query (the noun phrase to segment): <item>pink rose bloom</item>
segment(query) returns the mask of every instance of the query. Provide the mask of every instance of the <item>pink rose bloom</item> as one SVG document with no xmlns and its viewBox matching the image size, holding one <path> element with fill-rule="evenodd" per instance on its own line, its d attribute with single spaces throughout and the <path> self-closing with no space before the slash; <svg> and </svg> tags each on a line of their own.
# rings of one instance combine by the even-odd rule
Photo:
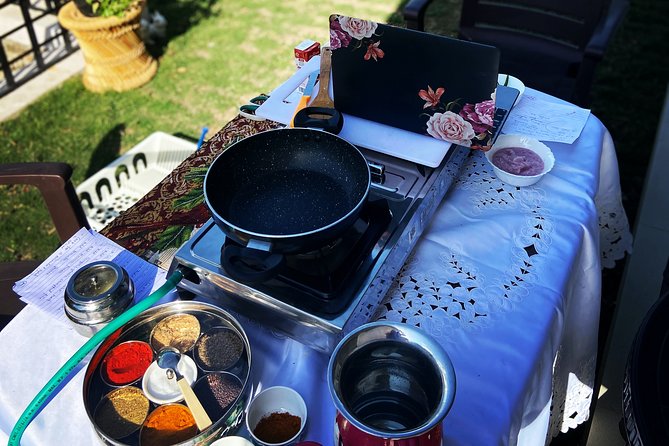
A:
<svg viewBox="0 0 669 446">
<path fill-rule="evenodd" d="M 350 44 L 351 38 L 347 33 L 343 32 L 340 25 L 338 20 L 333 20 L 330 31 L 330 47 L 334 50 L 342 47 L 345 48 Z"/>
<path fill-rule="evenodd" d="M 493 99 L 476 104 L 466 104 L 460 112 L 460 116 L 470 123 L 476 133 L 483 133 L 487 131 L 492 127 L 494 114 L 495 105 Z"/>
<path fill-rule="evenodd" d="M 494 117 L 495 105 L 494 100 L 488 100 L 483 102 L 475 104 L 475 110 L 482 124 L 492 126 Z"/>
<path fill-rule="evenodd" d="M 466 146 L 471 146 L 471 141 L 476 135 L 476 134 L 471 124 L 455 113 L 449 111 L 442 113 L 436 113 L 427 121 L 427 130 L 428 134 L 437 139 L 446 141 Z"/>
<path fill-rule="evenodd" d="M 355 39 L 371 38 L 377 27 L 377 23 L 367 20 L 352 18 L 351 17 L 339 16 L 339 23 L 342 30 Z"/>
</svg>

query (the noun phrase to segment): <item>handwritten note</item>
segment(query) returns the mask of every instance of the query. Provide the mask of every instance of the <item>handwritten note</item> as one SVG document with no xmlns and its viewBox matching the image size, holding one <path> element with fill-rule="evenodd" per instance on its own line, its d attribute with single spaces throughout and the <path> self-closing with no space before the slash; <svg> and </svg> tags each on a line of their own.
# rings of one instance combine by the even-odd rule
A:
<svg viewBox="0 0 669 446">
<path fill-rule="evenodd" d="M 131 278 L 135 286 L 135 302 L 146 297 L 165 282 L 165 271 L 147 262 L 103 236 L 93 231 L 82 228 L 39 266 L 35 271 L 16 283 L 13 288 L 23 301 L 39 308 L 66 325 L 71 326 L 64 312 L 64 291 L 71 276 L 80 268 L 90 263 L 103 260 L 112 261 L 125 269 Z"/>
<path fill-rule="evenodd" d="M 573 105 L 555 103 L 534 96 L 530 93 L 526 92 L 521 99 L 512 109 L 502 130 L 506 134 L 519 134 L 529 136 L 542 141 L 550 141 L 571 144 L 578 138 L 588 118 L 590 111 Z"/>
</svg>

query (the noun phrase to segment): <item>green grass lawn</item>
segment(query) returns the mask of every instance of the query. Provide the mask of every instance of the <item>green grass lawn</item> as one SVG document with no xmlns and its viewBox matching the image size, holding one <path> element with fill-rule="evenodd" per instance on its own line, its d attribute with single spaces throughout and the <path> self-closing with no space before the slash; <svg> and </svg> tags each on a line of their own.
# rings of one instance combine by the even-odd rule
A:
<svg viewBox="0 0 669 446">
<path fill-rule="evenodd" d="M 237 114 L 237 107 L 260 92 L 268 92 L 295 71 L 292 48 L 303 39 L 328 41 L 328 15 L 340 13 L 396 24 L 403 24 L 400 11 L 406 0 L 389 2 L 382 0 L 315 2 L 311 1 L 271 2 L 256 0 L 176 0 L 168 2 L 148 1 L 168 18 L 168 40 L 150 50 L 160 58 L 158 75 L 145 87 L 125 93 L 92 94 L 83 88 L 80 77 L 73 78 L 29 107 L 13 120 L 0 123 L 0 162 L 38 161 L 64 161 L 73 165 L 75 186 L 156 130 L 198 138 L 202 126 L 208 126 L 210 136 Z M 661 59 L 669 39 L 669 2 L 662 0 L 632 0 L 629 14 L 600 66 L 593 90 L 592 111 L 612 132 L 618 155 L 625 206 L 631 220 L 635 215 L 669 77 L 669 65 Z M 16 187 L 0 188 L 0 229 L 5 236 L 0 261 L 44 258 L 57 247 L 57 239 L 38 192 Z M 454 36 L 459 18 L 460 0 L 435 0 L 425 17 L 428 31 Z"/>
<path fill-rule="evenodd" d="M 168 42 L 151 50 L 161 59 L 158 74 L 150 83 L 136 90 L 122 93 L 93 94 L 84 89 L 80 76 L 71 79 L 23 111 L 14 119 L 0 123 L 0 161 L 5 162 L 40 161 L 64 161 L 74 166 L 74 184 L 78 184 L 155 131 L 198 137 L 203 126 L 209 127 L 209 137 L 236 115 L 238 106 L 260 92 L 268 92 L 296 71 L 292 48 L 304 39 L 328 42 L 328 18 L 331 13 L 341 13 L 386 22 L 398 8 L 398 3 L 381 0 L 316 2 L 301 0 L 286 2 L 269 2 L 262 0 L 184 0 L 161 2 L 156 0 L 148 3 L 159 10 L 168 19 Z M 0 189 L 0 230 L 4 235 L 0 261 L 45 258 L 57 247 L 58 241 L 38 192 L 15 186 Z"/>
</svg>

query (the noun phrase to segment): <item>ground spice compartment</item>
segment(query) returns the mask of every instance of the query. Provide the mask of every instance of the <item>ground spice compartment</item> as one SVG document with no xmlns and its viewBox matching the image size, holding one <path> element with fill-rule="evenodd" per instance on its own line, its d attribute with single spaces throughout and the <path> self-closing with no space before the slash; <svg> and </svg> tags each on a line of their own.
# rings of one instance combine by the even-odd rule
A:
<svg viewBox="0 0 669 446">
<path fill-rule="evenodd" d="M 231 435 L 243 424 L 244 412 L 250 398 L 252 384 L 250 379 L 251 363 L 250 345 L 243 329 L 233 316 L 216 306 L 200 302 L 183 302 L 179 301 L 158 306 L 147 310 L 112 334 L 95 352 L 87 368 L 83 386 L 83 395 L 85 407 L 90 420 L 98 435 L 104 444 L 119 446 L 140 446 L 140 428 L 124 438 L 112 438 L 96 423 L 95 412 L 97 406 L 109 392 L 126 387 L 142 390 L 141 380 L 125 386 L 113 386 L 102 378 L 103 361 L 109 352 L 117 346 L 130 341 L 141 341 L 151 344 L 151 338 L 154 328 L 164 319 L 178 315 L 187 315 L 196 317 L 200 327 L 201 335 L 213 329 L 222 327 L 238 334 L 243 346 L 243 351 L 234 368 L 234 374 L 239 381 L 234 388 L 240 393 L 223 412 L 219 406 L 213 411 L 217 416 L 212 418 L 213 426 L 178 444 L 182 446 L 205 445 L 224 435 Z M 198 379 L 220 371 L 207 371 L 198 367 Z M 148 416 L 161 405 L 151 402 Z M 192 348 L 183 353 L 192 359 L 195 354 Z"/>
</svg>

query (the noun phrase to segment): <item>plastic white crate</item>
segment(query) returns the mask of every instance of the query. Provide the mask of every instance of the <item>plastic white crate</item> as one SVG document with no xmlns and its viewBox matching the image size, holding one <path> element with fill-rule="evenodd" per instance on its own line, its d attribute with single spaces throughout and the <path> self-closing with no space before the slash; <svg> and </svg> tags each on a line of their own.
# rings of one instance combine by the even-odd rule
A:
<svg viewBox="0 0 669 446">
<path fill-rule="evenodd" d="M 187 157 L 196 150 L 196 144 L 162 132 L 155 132 L 130 150 L 80 184 L 76 190 L 91 227 L 98 231 L 108 224 L 122 212 L 130 207 L 153 188 Z"/>
</svg>

